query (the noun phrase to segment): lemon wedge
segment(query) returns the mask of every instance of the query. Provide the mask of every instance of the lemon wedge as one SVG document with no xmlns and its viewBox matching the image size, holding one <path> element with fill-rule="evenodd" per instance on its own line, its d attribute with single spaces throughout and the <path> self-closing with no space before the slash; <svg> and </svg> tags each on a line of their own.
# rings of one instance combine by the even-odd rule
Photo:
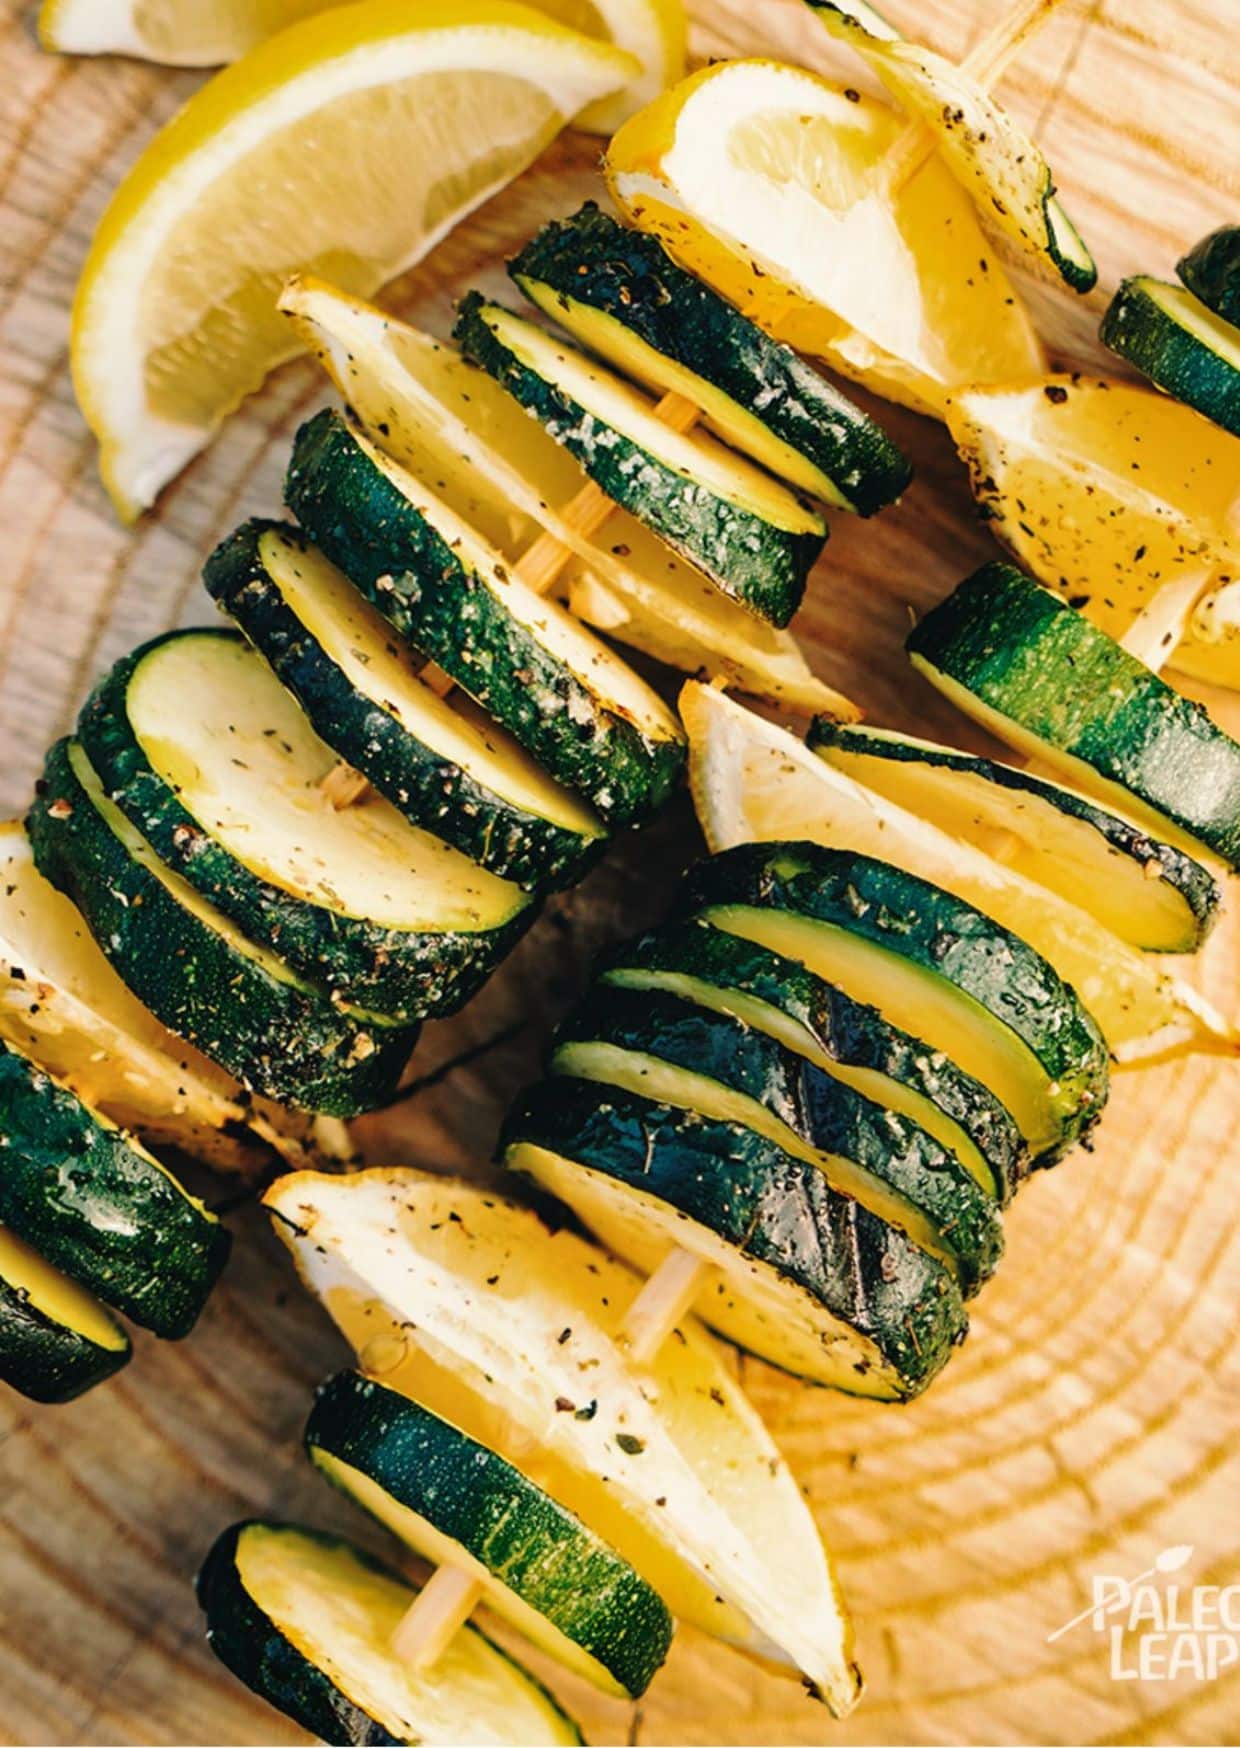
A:
<svg viewBox="0 0 1240 1748">
<path fill-rule="evenodd" d="M 102 475 L 122 517 L 133 518 L 212 436 L 228 413 L 298 346 L 275 304 L 282 283 L 298 267 L 326 268 L 350 290 L 367 293 L 423 256 L 457 221 L 528 165 L 572 116 L 635 77 L 639 64 L 623 50 L 584 38 L 523 5 L 497 0 L 368 0 L 310 17 L 265 42 L 205 85 L 145 151 L 114 197 L 95 235 L 75 300 L 71 348 L 77 399 L 100 442 Z"/>
<path fill-rule="evenodd" d="M 640 62 L 641 72 L 624 90 L 591 105 L 575 119 L 577 126 L 608 136 L 635 113 L 684 76 L 687 45 L 687 24 L 683 0 L 532 0 L 541 11 L 588 36 L 607 39 L 632 54 Z"/>
<path fill-rule="evenodd" d="M 218 66 L 238 59 L 263 40 L 306 17 L 339 4 L 340 0 L 149 0 L 45 0 L 39 18 L 39 40 L 48 50 L 76 54 L 119 53 L 183 67 Z M 642 71 L 623 93 L 591 105 L 577 124 L 607 134 L 685 72 L 686 21 L 681 0 L 531 0 L 538 10 L 587 36 L 608 40 L 636 56 Z"/>
<path fill-rule="evenodd" d="M 1043 369 L 1040 346 L 1027 314 L 981 231 L 972 202 L 939 157 L 932 157 L 891 197 L 880 166 L 907 123 L 891 108 L 800 69 L 767 60 L 722 62 L 684 80 L 624 125 L 607 149 L 606 170 L 612 194 L 631 222 L 659 236 L 671 253 L 772 333 L 896 400 L 941 417 L 947 395 L 964 384 L 1006 381 Z"/>
<path fill-rule="evenodd" d="M 1161 591 L 1193 573 L 1219 586 L 1240 575 L 1240 442 L 1168 397 L 1135 385 L 1061 374 L 1001 387 L 966 389 L 952 398 L 946 411 L 950 431 L 970 471 L 974 491 L 994 531 L 1025 566 L 1118 640 Z M 1198 678 L 1233 687 L 1240 685 L 1240 629 L 1201 611 L 1187 618 L 1171 665 Z"/>
<path fill-rule="evenodd" d="M 174 66 L 202 67 L 219 65 L 236 59 L 265 38 L 332 4 L 334 0 L 207 0 L 206 5 L 199 0 L 44 0 L 38 19 L 39 40 L 45 49 L 68 54 L 125 54 Z"/>
<path fill-rule="evenodd" d="M 967 69 L 924 47 L 899 37 L 865 5 L 849 0 L 808 0 L 827 30 L 860 53 L 899 104 L 930 129 L 945 162 L 972 196 L 983 221 L 1016 243 L 1036 263 L 1054 273 L 1079 294 L 1088 292 L 1096 282 L 1097 270 L 1091 254 L 1058 200 L 1050 166 L 1031 137 Z"/>
</svg>

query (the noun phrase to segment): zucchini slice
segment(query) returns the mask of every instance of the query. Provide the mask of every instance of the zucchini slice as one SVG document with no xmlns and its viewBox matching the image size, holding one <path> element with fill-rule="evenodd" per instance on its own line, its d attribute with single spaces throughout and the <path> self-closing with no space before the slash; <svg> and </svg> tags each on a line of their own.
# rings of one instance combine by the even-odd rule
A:
<svg viewBox="0 0 1240 1748">
<path fill-rule="evenodd" d="M 1088 293 L 1097 282 L 1097 268 L 1090 252 L 1058 200 L 1052 172 L 1038 145 L 977 79 L 942 55 L 899 36 L 884 20 L 878 31 L 873 9 L 854 0 L 808 0 L 830 34 L 854 47 L 900 104 L 934 132 L 938 153 L 969 193 L 982 221 L 1013 240 L 1025 253 L 1055 272 L 1075 293 Z"/>
<path fill-rule="evenodd" d="M 315 732 L 380 792 L 412 824 L 431 832 L 493 874 L 531 888 L 566 886 L 578 880 L 605 847 L 605 828 L 589 807 L 549 778 L 516 742 L 482 717 L 460 694 L 444 699 L 418 677 L 415 663 L 380 614 L 295 528 L 275 523 L 251 520 L 234 532 L 208 560 L 203 574 L 210 594 L 236 621 L 304 710 Z"/>
<path fill-rule="evenodd" d="M 909 1119 L 878 1104 L 746 1022 L 704 1010 L 674 994 L 603 987 L 592 990 L 584 1005 L 561 1026 L 550 1064 L 550 1074 L 599 1083 L 714 1122 L 750 1130 L 820 1170 L 832 1188 L 894 1228 L 947 1267 L 967 1297 L 993 1272 L 1004 1245 L 997 1204 L 947 1149 Z"/>
<path fill-rule="evenodd" d="M 889 730 L 846 727 L 821 718 L 812 723 L 807 742 L 819 756 L 899 806 L 928 818 L 948 832 L 990 853 L 1000 853 L 1010 867 L 1079 906 L 1132 945 L 1155 952 L 1192 953 L 1200 947 L 1221 902 L 1218 883 L 1207 869 L 1182 851 L 1064 785 L 1012 766 Z"/>
<path fill-rule="evenodd" d="M 212 1651 L 244 1684 L 322 1742 L 370 1748 L 376 1744 L 579 1744 L 580 1731 L 536 1679 L 474 1627 L 466 1625 L 431 1669 L 412 1675 L 391 1649 L 391 1638 L 417 1589 L 366 1553 L 339 1538 L 284 1523 L 249 1521 L 225 1530 L 208 1553 L 195 1583 Z"/>
<path fill-rule="evenodd" d="M 1185 287 L 1214 314 L 1234 327 L 1240 326 L 1240 225 L 1225 225 L 1206 236 L 1180 259 L 1176 268 L 1177 275 Z"/>
<path fill-rule="evenodd" d="M 227 1259 L 231 1236 L 197 1199 L 190 1196 L 150 1152 L 10 1045 L 0 1043 L 0 1222 L 93 1294 L 156 1334 L 172 1339 L 184 1336 L 192 1327 Z"/>
<path fill-rule="evenodd" d="M 918 1394 L 942 1367 L 967 1327 L 960 1296 L 949 1271 L 901 1232 L 833 1186 L 818 1166 L 787 1152 L 743 1122 L 713 1120 L 615 1085 L 555 1078 L 529 1091 L 504 1126 L 505 1163 L 562 1200 L 617 1254 L 651 1272 L 675 1243 L 715 1266 L 699 1299 L 702 1317 L 739 1345 L 810 1381 L 879 1400 L 902 1400 Z"/>
<path fill-rule="evenodd" d="M 264 1198 L 300 1272 L 359 1354 L 361 1370 L 416 1400 L 513 1462 L 616 1549 L 664 1599 L 672 1613 L 762 1658 L 797 1668 L 838 1714 L 855 1704 L 859 1686 L 847 1625 L 821 1541 L 796 1484 L 720 1351 L 693 1317 L 685 1319 L 647 1367 L 637 1367 L 615 1339 L 625 1309 L 641 1287 L 640 1278 L 574 1231 L 549 1228 L 535 1212 L 485 1189 L 408 1169 L 373 1169 L 346 1176 L 293 1172 L 276 1181 Z M 777 1333 L 788 1308 L 781 1303 L 770 1314 Z"/>
<path fill-rule="evenodd" d="M 79 715 L 78 738 L 107 795 L 162 860 L 255 941 L 277 955 L 296 973 L 321 983 L 339 1000 L 405 1021 L 457 1010 L 482 983 L 537 914 L 529 895 L 407 821 L 379 795 L 338 811 L 321 786 L 337 761 L 267 664 L 235 634 L 222 629 L 167 633 L 134 651 L 101 680 Z"/>
<path fill-rule="evenodd" d="M 473 291 L 460 304 L 454 335 L 464 352 L 480 365 L 562 444 L 606 494 L 643 521 L 726 593 L 773 626 L 786 627 L 799 606 L 807 576 L 827 540 L 827 527 L 821 516 L 764 471 L 701 433 L 677 433 L 654 416 L 653 404 L 634 387 L 527 319 Z"/>
<path fill-rule="evenodd" d="M 681 709 L 690 737 L 690 782 L 708 844 L 718 850 L 744 842 L 803 839 L 877 858 L 931 881 L 992 919 L 1044 957 L 1089 1011 L 1116 1056 L 1132 1062 L 1184 1048 L 1232 1052 L 1240 1042 L 1236 1028 L 1188 985 L 1166 973 L 1155 959 L 1132 948 L 1078 905 L 1063 899 L 1002 862 L 889 801 L 816 756 L 789 734 L 706 687 L 689 682 L 682 690 Z"/>
<path fill-rule="evenodd" d="M 88 1291 L 55 1269 L 12 1232 L 0 1226 L 0 1380 L 28 1398 L 41 1403 L 62 1403 L 73 1399 L 120 1370 L 132 1356 L 128 1336 Z"/>
<path fill-rule="evenodd" d="M 953 1154 L 989 1195 L 1006 1204 L 1028 1166 L 1027 1150 L 1017 1124 L 992 1091 L 921 1040 L 898 1029 L 874 1007 L 853 998 L 800 963 L 737 936 L 695 921 L 666 925 L 610 953 L 598 977 L 600 986 L 642 991 L 668 991 L 713 1012 L 730 1015 L 767 1034 L 846 1085 L 917 1124 Z"/>
<path fill-rule="evenodd" d="M 673 1631 L 671 1616 L 657 1593 L 623 1560 L 581 1522 L 501 1456 L 418 1403 L 354 1371 L 344 1371 L 320 1388 L 304 1434 L 310 1460 L 320 1473 L 380 1521 L 417 1554 L 439 1566 L 450 1564 L 483 1582 L 486 1603 L 547 1654 L 603 1690 L 622 1697 L 640 1696 L 666 1657 Z"/>
<path fill-rule="evenodd" d="M 256 944 L 161 859 L 107 796 L 79 744 L 62 740 L 49 751 L 41 789 L 27 822 L 38 866 L 78 907 L 98 944 L 132 991 L 162 1022 L 254 1090 L 306 1109 L 348 1118 L 393 1097 L 419 1029 L 334 1002 L 325 989 L 298 976 L 276 955 Z"/>
<path fill-rule="evenodd" d="M 585 796 L 609 824 L 632 824 L 657 812 L 681 774 L 684 745 L 676 718 L 646 683 L 559 606 L 535 594 L 464 523 L 334 412 L 325 410 L 299 430 L 286 482 L 288 502 L 313 538 L 399 633 L 445 671 L 563 785 Z"/>
<path fill-rule="evenodd" d="M 579 557 L 563 582 L 571 611 L 597 629 L 682 671 L 704 674 L 802 712 L 841 711 L 839 696 L 812 675 L 791 633 L 769 626 L 732 601 L 635 518 L 616 507 L 599 533 L 586 537 L 559 514 L 582 487 L 581 469 L 569 454 L 527 416 L 507 392 L 448 345 L 313 278 L 298 278 L 287 284 L 281 301 L 308 347 L 314 350 L 371 439 L 514 564 L 545 529 Z"/>
<path fill-rule="evenodd" d="M 870 857 L 804 842 L 747 844 L 714 856 L 691 870 L 680 895 L 678 911 L 797 960 L 918 1036 L 992 1090 L 1016 1119 L 1039 1164 L 1050 1163 L 1087 1134 L 1101 1113 L 1108 1091 L 1108 1055 L 1097 1028 L 1075 994 L 1037 952 L 971 905 L 923 879 Z"/>
<path fill-rule="evenodd" d="M 1074 785 L 1195 856 L 1205 850 L 1240 869 L 1240 745 L 1220 730 L 1202 706 L 1184 697 L 1058 597 L 1015 568 L 995 561 L 982 567 L 922 619 L 905 644 L 914 665 L 959 708 L 1021 754 L 1048 763 Z"/>
<path fill-rule="evenodd" d="M 247 1171 L 270 1162 L 270 1150 L 247 1126 L 267 1127 L 248 1095 L 233 1079 L 163 1027 L 132 994 L 100 950 L 73 904 L 39 872 L 21 822 L 0 823 L 0 1034 L 122 1127 L 135 1130 L 154 1146 L 174 1146 L 220 1169 Z"/>
<path fill-rule="evenodd" d="M 1145 275 L 1123 279 L 1108 307 L 1099 330 L 1103 343 L 1171 396 L 1201 413 L 1232 434 L 1240 437 L 1240 329 L 1198 299 L 1189 289 Z"/>
<path fill-rule="evenodd" d="M 697 403 L 710 430 L 792 487 L 834 506 L 867 516 L 898 500 L 912 478 L 912 467 L 883 430 L 789 347 L 777 341 L 707 285 L 677 265 L 655 237 L 622 226 L 590 201 L 571 219 L 548 222 L 509 265 L 509 274 L 528 299 L 590 350 L 655 393 L 676 392 Z"/>
</svg>

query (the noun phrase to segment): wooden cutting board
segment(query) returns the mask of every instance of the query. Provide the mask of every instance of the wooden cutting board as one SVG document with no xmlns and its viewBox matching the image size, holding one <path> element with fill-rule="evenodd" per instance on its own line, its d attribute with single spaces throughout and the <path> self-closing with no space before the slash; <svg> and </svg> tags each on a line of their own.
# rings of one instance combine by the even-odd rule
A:
<svg viewBox="0 0 1240 1748">
<path fill-rule="evenodd" d="M 1199 1061 L 1121 1077 L 1096 1147 L 1030 1184 L 1011 1216 L 1004 1268 L 977 1303 L 970 1340 L 925 1400 L 885 1409 L 807 1389 L 747 1361 L 743 1374 L 791 1460 L 832 1548 L 855 1615 L 868 1696 L 840 1727 L 798 1689 L 687 1630 L 641 1705 L 607 1702 L 553 1669 L 544 1669 L 596 1743 L 1227 1743 L 1240 1733 L 1240 1677 L 1117 1680 L 1088 1621 L 1051 1644 L 1046 1636 L 1088 1604 L 1095 1574 L 1137 1575 L 1170 1545 L 1193 1548 L 1175 1583 L 1240 1582 L 1240 1371 L 1236 1359 L 1240 1070 Z M 117 1381 L 63 1410 L 0 1402 L 0 1737 L 11 1742 L 291 1742 L 302 1738 L 231 1679 L 205 1649 L 189 1579 L 214 1534 L 239 1515 L 273 1512 L 340 1527 L 380 1545 L 360 1518 L 309 1475 L 297 1442 L 313 1386 L 346 1356 L 251 1204 L 235 1209 L 236 1259 L 192 1340 L 175 1347 L 140 1339 L 136 1361 Z M 286 368 L 135 531 L 118 527 L 101 491 L 66 369 L 68 304 L 92 227 L 120 174 L 198 80 L 129 61 L 63 61 L 37 52 L 27 9 L 9 6 L 0 24 L 0 808 L 23 809 L 46 743 L 66 728 L 91 677 L 142 637 L 211 617 L 196 578 L 203 555 L 243 514 L 273 511 L 293 425 L 326 394 L 308 363 Z M 1055 360 L 1097 366 L 1096 323 L 1121 273 L 1169 270 L 1182 246 L 1237 212 L 1236 0 L 1088 0 L 1057 17 L 1004 87 L 1013 108 L 1038 131 L 1101 267 L 1103 290 L 1088 299 L 1029 288 Z M 676 872 L 700 847 L 684 803 L 553 909 L 464 1016 L 427 1029 L 421 1056 L 428 1074 L 470 1048 L 481 1051 L 388 1116 L 357 1125 L 368 1159 L 481 1171 L 506 1102 L 533 1074 L 550 1025 L 574 997 L 596 948 L 659 917 Z M 840 518 L 797 627 L 817 668 L 885 724 L 962 737 L 962 724 L 910 676 L 899 649 L 910 617 L 991 552 L 948 439 L 928 420 L 880 409 L 919 470 L 903 506 L 869 525 Z M 542 220 L 595 191 L 596 142 L 570 137 L 389 293 L 391 307 L 444 331 L 452 297 L 496 266 Z M 696 7 L 695 54 L 774 53 L 842 71 L 847 63 L 794 0 L 704 0 Z M 955 56 L 996 12 L 993 0 L 889 0 L 895 20 Z M 1202 972 L 1217 1001 L 1235 1005 L 1236 925 L 1214 941 Z"/>
</svg>

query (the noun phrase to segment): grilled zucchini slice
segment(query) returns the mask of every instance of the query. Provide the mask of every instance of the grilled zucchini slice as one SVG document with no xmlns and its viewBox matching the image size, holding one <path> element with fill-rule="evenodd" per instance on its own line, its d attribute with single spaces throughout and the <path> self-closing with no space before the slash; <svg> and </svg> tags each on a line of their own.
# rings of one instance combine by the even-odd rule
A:
<svg viewBox="0 0 1240 1748">
<path fill-rule="evenodd" d="M 549 778 L 514 740 L 481 715 L 460 693 L 444 699 L 418 677 L 416 664 L 383 618 L 329 561 L 289 525 L 250 520 L 218 547 L 203 570 L 208 591 L 235 620 L 304 710 L 315 732 L 414 825 L 431 832 L 486 870 L 528 888 L 557 888 L 577 882 L 606 845 L 605 827 L 589 807 Z"/>
<path fill-rule="evenodd" d="M 681 709 L 690 737 L 690 783 L 708 844 L 715 850 L 753 841 L 803 839 L 872 856 L 926 878 L 985 914 L 1041 954 L 1080 997 L 1118 1058 L 1132 1062 L 1182 1048 L 1231 1051 L 1240 1041 L 1235 1027 L 1190 987 L 1096 921 L 1087 911 L 1038 885 L 1018 871 L 876 794 L 820 759 L 789 734 L 710 689 L 689 682 L 682 690 Z"/>
<path fill-rule="evenodd" d="M 235 634 L 218 629 L 166 633 L 127 656 L 98 685 L 79 716 L 78 738 L 106 793 L 162 860 L 255 941 L 345 1002 L 405 1021 L 457 1010 L 482 983 L 536 914 L 529 895 L 407 821 L 384 799 L 373 795 L 346 809 L 336 809 L 321 785 L 337 761 L 267 664 Z"/>
<path fill-rule="evenodd" d="M 391 1636 L 418 1593 L 416 1588 L 370 1556 L 339 1538 L 288 1524 L 250 1520 L 224 1531 L 207 1555 L 195 1583 L 212 1651 L 244 1684 L 322 1742 L 370 1748 L 376 1744 L 578 1744 L 581 1733 L 539 1682 L 475 1628 L 465 1625 L 433 1668 L 413 1675 L 390 1648 Z"/>
<path fill-rule="evenodd" d="M 633 824 L 659 810 L 681 773 L 685 747 L 676 718 L 638 676 L 555 603 L 535 595 L 464 523 L 334 412 L 325 410 L 299 430 L 286 483 L 288 502 L 313 538 L 402 636 L 448 673 L 558 781 L 585 797 L 608 823 Z"/>
<path fill-rule="evenodd" d="M 701 1315 L 728 1338 L 795 1375 L 854 1394 L 888 1401 L 917 1395 L 942 1366 L 967 1327 L 960 1296 L 948 1270 L 899 1231 L 832 1186 L 820 1168 L 787 1152 L 743 1123 L 708 1119 L 615 1086 L 556 1079 L 533 1088 L 505 1122 L 506 1163 L 564 1201 L 614 1252 L 651 1273 L 675 1245 L 714 1265 L 698 1299 Z"/>
<path fill-rule="evenodd" d="M 440 1566 L 449 1564 L 482 1582 L 486 1603 L 545 1652 L 604 1691 L 623 1697 L 640 1696 L 667 1655 L 673 1630 L 670 1614 L 654 1589 L 581 1522 L 501 1456 L 420 1404 L 354 1371 L 341 1372 L 320 1389 L 304 1433 L 308 1455 L 319 1472 L 380 1521 L 416 1553 Z"/>
<path fill-rule="evenodd" d="M 811 725 L 807 744 L 824 759 L 895 804 L 930 819 L 949 833 L 990 853 L 1001 851 L 1008 866 L 1079 906 L 1132 945 L 1155 952 L 1190 953 L 1199 949 L 1215 917 L 1220 900 L 1219 884 L 1205 867 L 1181 850 L 1066 786 L 1012 766 L 889 730 L 845 726 L 820 718 Z"/>
<path fill-rule="evenodd" d="M 1102 1036 L 1075 994 L 1039 954 L 976 908 L 918 876 L 863 855 L 804 842 L 747 844 L 714 856 L 690 871 L 679 897 L 678 911 L 794 959 L 845 989 L 854 999 L 873 1004 L 897 1026 L 916 1034 L 994 1092 L 1016 1119 L 1039 1164 L 1051 1162 L 1088 1133 L 1101 1113 L 1108 1091 L 1108 1058 Z"/>
<path fill-rule="evenodd" d="M 144 1147 L 10 1045 L 0 1043 L 0 1222 L 106 1303 L 163 1337 L 180 1338 L 191 1329 L 227 1258 L 231 1237 L 221 1225 Z"/>
<path fill-rule="evenodd" d="M 1240 745 L 1219 729 L 1202 706 L 1183 697 L 1065 602 L 1012 566 L 996 562 L 982 567 L 920 621 L 905 643 L 914 665 L 960 709 L 1023 755 L 1048 763 L 1071 783 L 1194 856 L 1206 851 L 1240 869 Z"/>
<path fill-rule="evenodd" d="M 802 964 L 735 935 L 693 920 L 652 931 L 608 955 L 597 980 L 601 986 L 640 991 L 667 991 L 710 1011 L 731 1016 L 764 1033 L 870 1099 L 911 1120 L 949 1150 L 990 1196 L 1001 1203 L 1007 1202 L 1028 1165 L 1026 1146 L 1016 1123 L 991 1090 L 920 1039 L 898 1029 L 874 1007 L 855 999 Z"/>
<path fill-rule="evenodd" d="M 73 1399 L 120 1370 L 132 1356 L 128 1336 L 88 1291 L 55 1269 L 12 1232 L 0 1226 L 0 1380 L 28 1398 L 41 1403 L 62 1403 Z"/>
<path fill-rule="evenodd" d="M 622 226 L 590 201 L 572 218 L 547 224 L 509 264 L 509 275 L 533 304 L 566 329 L 588 349 L 655 393 L 677 392 L 700 406 L 708 426 L 720 437 L 796 489 L 831 505 L 867 516 L 898 500 L 912 477 L 911 466 L 881 428 L 786 345 L 774 339 L 712 289 L 677 265 L 655 237 Z"/>
<path fill-rule="evenodd" d="M 797 1668 L 838 1714 L 854 1704 L 859 1687 L 848 1628 L 820 1539 L 793 1478 L 717 1347 L 692 1317 L 640 1368 L 615 1340 L 625 1308 L 640 1288 L 640 1278 L 572 1230 L 550 1228 L 531 1210 L 479 1187 L 416 1171 L 372 1169 L 347 1176 L 287 1173 L 264 1198 L 301 1272 L 360 1356 L 360 1369 L 415 1399 L 520 1467 L 610 1544 L 661 1594 L 672 1613 L 764 1659 Z"/>
<path fill-rule="evenodd" d="M 28 826 L 38 867 L 77 905 L 95 939 L 130 989 L 166 1025 L 255 1091 L 303 1108 L 348 1118 L 393 1097 L 419 1029 L 332 1001 L 326 989 L 294 974 L 282 959 L 252 940 L 156 855 L 147 841 L 108 798 L 79 744 L 62 740 L 51 749 Z"/>
<path fill-rule="evenodd" d="M 514 564 L 545 529 L 578 557 L 561 584 L 574 614 L 616 639 L 686 672 L 700 672 L 807 714 L 817 710 L 840 712 L 838 695 L 812 675 L 792 635 L 768 625 L 739 607 L 635 518 L 616 507 L 596 536 L 585 536 L 560 514 L 582 486 L 581 470 L 571 456 L 527 416 L 510 395 L 452 347 L 318 281 L 301 277 L 287 286 L 280 302 L 376 443 Z"/>
<path fill-rule="evenodd" d="M 119 1125 L 139 1132 L 150 1144 L 174 1146 L 220 1169 L 247 1171 L 271 1162 L 267 1140 L 278 1139 L 237 1082 L 169 1031 L 134 997 L 97 946 L 76 907 L 39 872 L 22 823 L 0 823 L 0 1034 Z"/>
<path fill-rule="evenodd" d="M 635 388 L 535 324 L 474 292 L 461 301 L 454 335 L 467 355 L 489 372 L 571 454 L 604 492 L 647 524 L 726 593 L 773 626 L 786 627 L 799 606 L 808 574 L 828 538 L 825 521 L 776 480 L 704 435 L 677 433 L 654 416 L 653 404 Z"/>
<path fill-rule="evenodd" d="M 1225 225 L 1206 236 L 1180 259 L 1176 268 L 1177 275 L 1185 287 L 1214 314 L 1234 327 L 1240 326 L 1240 226 Z"/>
<path fill-rule="evenodd" d="M 950 1152 L 916 1124 L 829 1075 L 761 1030 L 733 1017 L 708 1012 L 671 993 L 597 988 L 562 1026 L 551 1061 L 551 1074 L 592 1081 L 714 1121 L 748 1129 L 820 1170 L 831 1187 L 898 1230 L 946 1266 L 968 1296 L 993 1272 L 1002 1251 L 1002 1231 L 996 1203 Z"/>
<path fill-rule="evenodd" d="M 1148 276 L 1135 276 L 1122 281 L 1106 310 L 1099 332 L 1103 343 L 1171 396 L 1198 411 L 1234 435 L 1240 436 L 1240 328 L 1198 299 L 1190 289 Z"/>
</svg>

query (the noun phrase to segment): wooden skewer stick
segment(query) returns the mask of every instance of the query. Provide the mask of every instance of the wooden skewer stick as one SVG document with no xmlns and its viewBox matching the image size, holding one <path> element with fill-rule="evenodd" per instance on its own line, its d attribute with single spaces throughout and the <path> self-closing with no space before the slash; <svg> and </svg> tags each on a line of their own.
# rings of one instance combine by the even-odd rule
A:
<svg viewBox="0 0 1240 1748">
<path fill-rule="evenodd" d="M 666 1338 L 687 1313 L 704 1284 L 710 1265 L 696 1253 L 674 1246 L 639 1290 L 625 1314 L 618 1337 L 637 1364 L 646 1365 L 653 1361 Z"/>
<path fill-rule="evenodd" d="M 1134 619 L 1120 642 L 1127 653 L 1158 673 L 1172 657 L 1195 606 L 1210 584 L 1214 574 L 1213 567 L 1190 570 L 1158 589 L 1148 603 Z"/>
<path fill-rule="evenodd" d="M 516 575 L 538 594 L 546 594 L 576 554 L 554 534 L 545 530 L 531 545 L 514 567 Z M 561 511 L 561 520 L 584 537 L 596 533 L 617 506 L 593 481 L 587 483 Z M 341 810 L 357 803 L 371 787 L 364 776 L 342 761 L 326 775 L 320 787 L 333 808 Z M 682 433 L 692 429 L 702 414 L 693 400 L 670 391 L 655 405 L 654 416 L 671 429 Z M 452 690 L 456 682 L 438 666 L 429 663 L 421 672 L 421 680 L 441 697 Z"/>
<path fill-rule="evenodd" d="M 449 1565 L 438 1567 L 401 1619 L 390 1641 L 393 1650 L 407 1669 L 414 1673 L 428 1669 L 437 1662 L 459 1630 L 464 1626 L 483 1595 L 484 1585 L 470 1571 Z"/>
<path fill-rule="evenodd" d="M 959 70 L 987 90 L 996 83 L 1028 40 L 1042 27 L 1064 0 L 1017 0 L 1016 4 L 975 46 L 959 65 Z M 916 122 L 896 140 L 883 163 L 882 178 L 886 194 L 893 196 L 914 176 L 936 149 L 939 137 L 927 124 Z"/>
</svg>

